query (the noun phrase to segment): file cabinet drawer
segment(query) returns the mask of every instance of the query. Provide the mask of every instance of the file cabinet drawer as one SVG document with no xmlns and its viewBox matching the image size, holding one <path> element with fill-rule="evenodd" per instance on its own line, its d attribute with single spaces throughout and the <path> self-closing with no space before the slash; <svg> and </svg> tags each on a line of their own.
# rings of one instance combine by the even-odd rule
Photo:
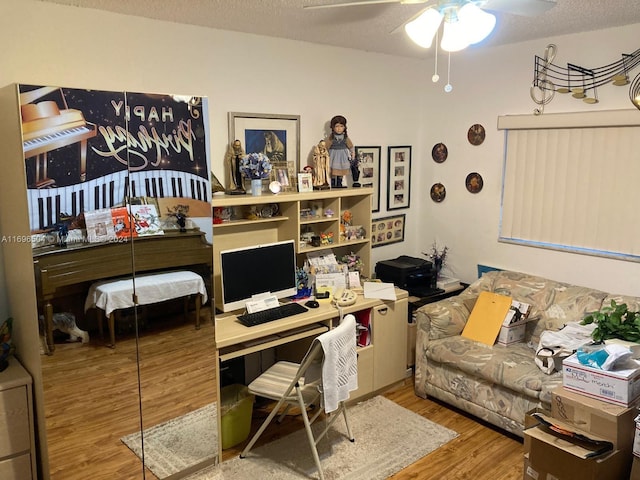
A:
<svg viewBox="0 0 640 480">
<path fill-rule="evenodd" d="M 21 386 L 0 392 L 0 459 L 21 452 L 28 452 L 30 448 L 30 434 L 29 413 L 27 395 L 27 390 L 25 386 Z M 0 478 L 4 478 L 0 474 Z"/>
<path fill-rule="evenodd" d="M 31 471 L 31 458 L 29 453 L 16 457 L 0 461 L 0 478 L 4 480 L 24 480 L 32 478 Z"/>
</svg>

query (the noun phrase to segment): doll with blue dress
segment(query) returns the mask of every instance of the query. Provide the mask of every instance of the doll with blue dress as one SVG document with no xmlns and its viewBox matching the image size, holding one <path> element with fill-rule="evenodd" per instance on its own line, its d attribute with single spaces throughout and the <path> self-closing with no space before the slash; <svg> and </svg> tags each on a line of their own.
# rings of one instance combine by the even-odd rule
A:
<svg viewBox="0 0 640 480">
<path fill-rule="evenodd" d="M 343 177 L 348 174 L 351 170 L 352 161 L 355 157 L 355 151 L 354 146 L 347 133 L 347 121 L 345 117 L 340 115 L 336 115 L 330 120 L 331 133 L 325 140 L 326 147 L 329 152 L 331 176 L 331 188 L 341 188 L 347 186 L 343 184 Z"/>
</svg>

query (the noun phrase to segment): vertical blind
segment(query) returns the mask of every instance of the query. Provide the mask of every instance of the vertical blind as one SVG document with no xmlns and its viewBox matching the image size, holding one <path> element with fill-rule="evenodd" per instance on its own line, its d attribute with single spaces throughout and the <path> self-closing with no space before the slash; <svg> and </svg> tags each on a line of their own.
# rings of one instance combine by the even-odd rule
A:
<svg viewBox="0 0 640 480">
<path fill-rule="evenodd" d="M 566 114 L 503 116 L 498 118 L 498 128 L 505 130 L 505 155 L 499 241 L 640 261 L 640 110 L 621 110 Z"/>
</svg>

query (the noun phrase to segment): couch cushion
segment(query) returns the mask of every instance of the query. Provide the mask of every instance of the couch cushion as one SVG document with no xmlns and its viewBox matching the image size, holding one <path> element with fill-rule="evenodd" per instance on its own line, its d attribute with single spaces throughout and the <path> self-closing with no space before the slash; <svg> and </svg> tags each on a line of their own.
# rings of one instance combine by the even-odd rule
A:
<svg viewBox="0 0 640 480">
<path fill-rule="evenodd" d="M 481 378 L 489 382 L 501 385 L 506 388 L 530 397 L 543 399 L 547 404 L 550 400 L 550 391 L 561 383 L 561 373 L 557 372 L 552 375 L 546 375 L 537 367 L 534 361 L 534 350 L 524 344 L 515 344 L 505 347 L 497 345 L 489 346 L 458 336 L 433 341 L 428 344 L 425 355 L 429 360 L 454 366 L 469 375 Z"/>
</svg>

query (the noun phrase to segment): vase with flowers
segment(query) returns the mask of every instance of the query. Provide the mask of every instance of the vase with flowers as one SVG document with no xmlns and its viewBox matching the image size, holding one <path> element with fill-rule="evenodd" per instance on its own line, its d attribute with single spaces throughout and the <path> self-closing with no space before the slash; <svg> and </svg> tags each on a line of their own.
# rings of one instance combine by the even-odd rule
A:
<svg viewBox="0 0 640 480">
<path fill-rule="evenodd" d="M 262 191 L 262 180 L 269 177 L 272 167 L 270 160 L 264 153 L 251 153 L 241 158 L 240 164 L 240 170 L 244 177 L 250 179 L 251 183 L 251 191 L 252 195 L 261 195 Z"/>
<path fill-rule="evenodd" d="M 434 241 L 429 252 L 421 252 L 428 257 L 433 264 L 439 278 L 442 269 L 446 263 L 448 249 L 447 245 L 442 248 L 438 248 L 437 242 Z"/>
</svg>

